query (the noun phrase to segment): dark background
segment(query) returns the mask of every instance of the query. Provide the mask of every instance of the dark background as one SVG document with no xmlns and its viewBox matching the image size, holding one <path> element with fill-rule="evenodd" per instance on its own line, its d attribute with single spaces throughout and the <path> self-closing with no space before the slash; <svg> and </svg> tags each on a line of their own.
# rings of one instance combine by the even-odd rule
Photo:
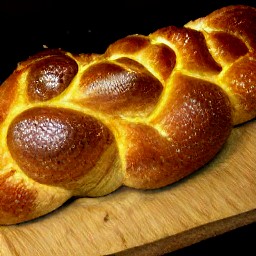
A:
<svg viewBox="0 0 256 256">
<path fill-rule="evenodd" d="M 135 0 L 99 1 L 95 0 L 87 1 L 67 0 L 69 1 L 39 0 L 11 0 L 5 1 L 1 0 L 0 5 L 0 84 L 6 79 L 16 67 L 17 63 L 25 59 L 29 56 L 43 49 L 44 44 L 50 48 L 61 48 L 68 51 L 76 53 L 103 53 L 110 43 L 125 36 L 138 33 L 146 35 L 154 31 L 159 28 L 170 25 L 182 26 L 189 21 L 206 15 L 220 7 L 232 4 L 247 4 L 256 7 L 256 0 L 232 1 L 225 0 L 186 1 L 154 0 L 156 1 Z M 256 223 L 253 224 L 231 231 L 217 237 L 208 239 L 196 244 L 169 254 L 175 256 L 206 255 L 216 255 L 220 253 L 226 252 L 230 255 L 234 254 L 239 255 L 240 248 L 244 252 L 240 255 L 254 255 L 256 239 Z"/>
</svg>

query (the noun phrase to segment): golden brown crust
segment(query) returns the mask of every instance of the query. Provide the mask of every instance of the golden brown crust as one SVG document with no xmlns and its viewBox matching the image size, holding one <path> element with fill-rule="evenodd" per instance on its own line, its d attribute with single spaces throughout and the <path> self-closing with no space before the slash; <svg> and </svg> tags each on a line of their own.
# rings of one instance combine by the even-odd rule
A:
<svg viewBox="0 0 256 256">
<path fill-rule="evenodd" d="M 189 22 L 181 28 L 173 26 L 161 28 L 147 36 L 141 35 L 130 35 L 115 42 L 109 46 L 104 54 L 81 54 L 77 55 L 58 49 L 47 49 L 30 57 L 18 64 L 17 68 L 3 84 L 0 88 L 0 225 L 14 224 L 33 219 L 48 213 L 57 208 L 72 196 L 101 196 L 112 192 L 124 185 L 140 189 L 155 189 L 174 183 L 208 163 L 220 150 L 229 136 L 233 126 L 256 118 L 256 9 L 248 6 L 238 5 L 226 7 L 217 10 L 205 17 Z"/>
<path fill-rule="evenodd" d="M 127 145 L 127 169 L 128 177 L 124 184 L 141 188 L 155 188 L 170 184 L 176 181 L 202 166 L 206 162 L 207 162 L 219 151 L 229 134 L 231 129 L 232 123 L 230 108 L 230 103 L 227 97 L 221 89 L 215 85 L 205 81 L 187 76 L 178 73 L 173 77 L 172 84 L 172 89 L 166 103 L 155 117 L 151 121 L 152 126 L 140 125 L 129 125 L 126 137 Z M 160 133 L 152 127 L 157 127 Z M 167 134 L 164 137 L 162 133 Z"/>
<path fill-rule="evenodd" d="M 221 71 L 221 67 L 215 62 L 208 49 L 206 44 L 205 39 L 202 33 L 192 29 L 183 27 L 184 28 L 178 28 L 173 26 L 169 26 L 158 30 L 150 35 L 151 38 L 155 40 L 165 40 L 170 46 L 174 48 L 178 59 L 180 60 L 177 64 L 177 69 L 178 69 L 195 73 L 207 73 L 207 76 L 219 73 Z"/>
<path fill-rule="evenodd" d="M 27 187 L 24 182 L 20 181 L 16 182 L 11 178 L 16 171 L 12 170 L 10 172 L 0 176 L 0 184 L 1 188 L 0 193 L 1 198 L 0 205 L 0 209 L 1 213 L 5 215 L 3 219 L 13 218 L 13 216 L 21 219 L 26 218 L 26 215 L 29 215 L 34 211 L 35 207 L 35 200 L 37 195 L 36 191 Z"/>
<path fill-rule="evenodd" d="M 208 28 L 212 31 L 224 31 L 230 34 L 242 39 L 246 43 L 250 50 L 256 50 L 256 35 L 254 29 L 256 25 L 256 15 L 255 8 L 250 6 L 242 5 L 235 5 L 231 6 L 224 7 L 213 12 L 204 18 L 199 18 L 198 20 L 189 22 L 186 26 L 194 28 L 200 22 L 203 29 Z"/>
<path fill-rule="evenodd" d="M 70 183 L 73 183 L 88 173 L 97 162 L 103 153 L 113 142 L 113 136 L 107 128 L 97 120 L 91 117 L 72 110 L 67 109 L 43 107 L 31 108 L 14 118 L 8 129 L 7 140 L 8 147 L 13 158 L 27 176 L 40 183 L 52 185 L 68 187 Z"/>
<path fill-rule="evenodd" d="M 119 114 L 132 113 L 133 116 L 146 116 L 152 111 L 158 101 L 163 88 L 161 83 L 149 72 L 140 64 L 128 58 L 120 58 L 115 63 L 108 61 L 103 61 L 91 66 L 83 72 L 80 81 L 78 90 L 81 92 L 74 100 L 82 105 L 93 109 L 96 111 L 101 111 L 106 113 Z"/>
<path fill-rule="evenodd" d="M 27 81 L 28 84 L 27 89 L 27 94 L 30 102 L 38 101 L 42 101 L 49 100 L 57 96 L 67 88 L 74 77 L 78 71 L 78 66 L 76 62 L 71 58 L 65 55 L 57 56 L 50 56 L 39 60 L 31 66 L 28 72 L 28 76 Z"/>
</svg>

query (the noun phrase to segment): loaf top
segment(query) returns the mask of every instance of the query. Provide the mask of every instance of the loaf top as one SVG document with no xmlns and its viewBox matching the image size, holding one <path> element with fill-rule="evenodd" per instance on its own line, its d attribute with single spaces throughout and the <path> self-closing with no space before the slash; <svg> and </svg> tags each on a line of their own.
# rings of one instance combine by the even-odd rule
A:
<svg viewBox="0 0 256 256">
<path fill-rule="evenodd" d="M 221 149 L 228 138 L 233 127 L 255 118 L 256 112 L 256 9 L 248 6 L 238 5 L 225 7 L 215 11 L 207 16 L 187 23 L 184 27 L 171 26 L 162 28 L 148 35 L 130 35 L 111 44 L 103 54 L 75 54 L 59 49 L 46 49 L 19 63 L 14 71 L 0 87 L 0 212 L 0 223 L 5 224 L 17 223 L 35 218 L 50 212 L 61 205 L 72 196 L 102 196 L 114 191 L 123 185 L 139 189 L 154 189 L 166 186 L 178 181 L 207 164 Z"/>
</svg>

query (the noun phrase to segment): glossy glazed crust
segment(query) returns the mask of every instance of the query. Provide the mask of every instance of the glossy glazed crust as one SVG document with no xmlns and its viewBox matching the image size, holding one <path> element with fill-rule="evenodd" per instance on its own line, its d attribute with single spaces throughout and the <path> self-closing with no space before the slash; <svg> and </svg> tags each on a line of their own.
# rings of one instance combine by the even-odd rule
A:
<svg viewBox="0 0 256 256">
<path fill-rule="evenodd" d="M 233 126 L 255 118 L 256 112 L 256 9 L 248 6 L 237 5 L 219 9 L 205 17 L 188 23 L 182 29 L 174 26 L 162 28 L 148 35 L 130 35 L 111 44 L 103 55 L 93 54 L 83 54 L 77 55 L 58 49 L 47 49 L 21 62 L 13 73 L 0 87 L 0 158 L 0 224 L 5 225 L 27 221 L 51 212 L 73 196 L 101 196 L 112 192 L 124 185 L 140 189 L 154 189 L 169 185 L 185 177 L 206 164 L 217 154 L 229 136 Z"/>
</svg>

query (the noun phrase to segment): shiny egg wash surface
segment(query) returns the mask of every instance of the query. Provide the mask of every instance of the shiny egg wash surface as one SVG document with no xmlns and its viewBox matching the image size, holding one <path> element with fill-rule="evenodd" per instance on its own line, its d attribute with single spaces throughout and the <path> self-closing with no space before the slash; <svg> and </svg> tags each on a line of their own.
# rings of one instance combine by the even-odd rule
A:
<svg viewBox="0 0 256 256">
<path fill-rule="evenodd" d="M 46 58 L 42 58 L 29 68 L 29 71 L 27 77 L 27 94 L 30 101 L 44 101 L 49 100 L 57 96 L 67 88 L 74 77 L 78 71 L 78 66 L 76 62 L 71 58 L 65 55 L 58 54 Z"/>
<path fill-rule="evenodd" d="M 113 137 L 110 131 L 104 125 L 94 118 L 72 110 L 42 107 L 40 108 L 32 108 L 22 113 L 14 119 L 9 129 L 7 139 L 8 146 L 13 157 L 28 176 L 41 183 L 52 184 L 67 183 L 78 179 L 87 173 L 96 163 L 105 149 L 113 142 Z"/>
<path fill-rule="evenodd" d="M 111 113 L 111 115 L 128 115 L 132 117 L 137 116 L 146 116 L 151 113 L 158 101 L 163 89 L 162 84 L 148 71 L 140 64 L 128 58 L 121 58 L 114 61 L 116 62 L 106 61 L 100 62 L 86 69 L 81 78 L 79 89 L 81 92 L 75 100 L 84 106 L 106 113 Z"/>
<path fill-rule="evenodd" d="M 217 86 L 209 82 L 187 76 L 177 71 L 174 72 L 176 56 L 173 51 L 166 51 L 165 44 L 158 44 L 154 46 L 157 50 L 153 58 L 144 65 L 128 57 L 122 56 L 112 60 L 103 58 L 91 65 L 79 66 L 77 61 L 60 50 L 48 51 L 33 57 L 20 67 L 27 71 L 26 82 L 27 99 L 33 106 L 18 114 L 10 123 L 7 135 L 7 144 L 12 157 L 27 176 L 40 183 L 70 188 L 69 184 L 82 180 L 96 165 L 104 154 L 113 144 L 117 148 L 115 152 L 116 158 L 122 159 L 122 165 L 118 168 L 125 168 L 126 177 L 123 181 L 124 185 L 140 188 L 155 188 L 167 185 L 175 180 L 181 178 L 211 159 L 222 146 L 229 134 L 232 126 L 230 107 L 230 102 L 224 92 Z M 161 58 L 173 73 L 172 78 L 172 87 L 166 89 L 160 81 L 166 78 L 167 69 L 160 69 L 157 79 L 145 66 L 153 68 L 159 63 Z M 152 48 L 149 42 L 142 37 L 137 36 L 122 41 L 122 48 L 126 44 L 139 45 L 132 50 L 141 52 L 141 44 Z M 107 51 L 107 55 L 115 49 L 120 50 L 115 44 Z M 216 65 L 211 64 L 208 68 L 216 73 Z M 65 100 L 61 101 L 62 93 L 67 96 Z M 76 89 L 66 92 L 71 85 Z M 163 52 L 168 53 L 163 59 Z M 142 54 L 146 54 L 148 50 L 144 50 Z M 208 52 L 204 59 L 208 60 Z"/>
</svg>

